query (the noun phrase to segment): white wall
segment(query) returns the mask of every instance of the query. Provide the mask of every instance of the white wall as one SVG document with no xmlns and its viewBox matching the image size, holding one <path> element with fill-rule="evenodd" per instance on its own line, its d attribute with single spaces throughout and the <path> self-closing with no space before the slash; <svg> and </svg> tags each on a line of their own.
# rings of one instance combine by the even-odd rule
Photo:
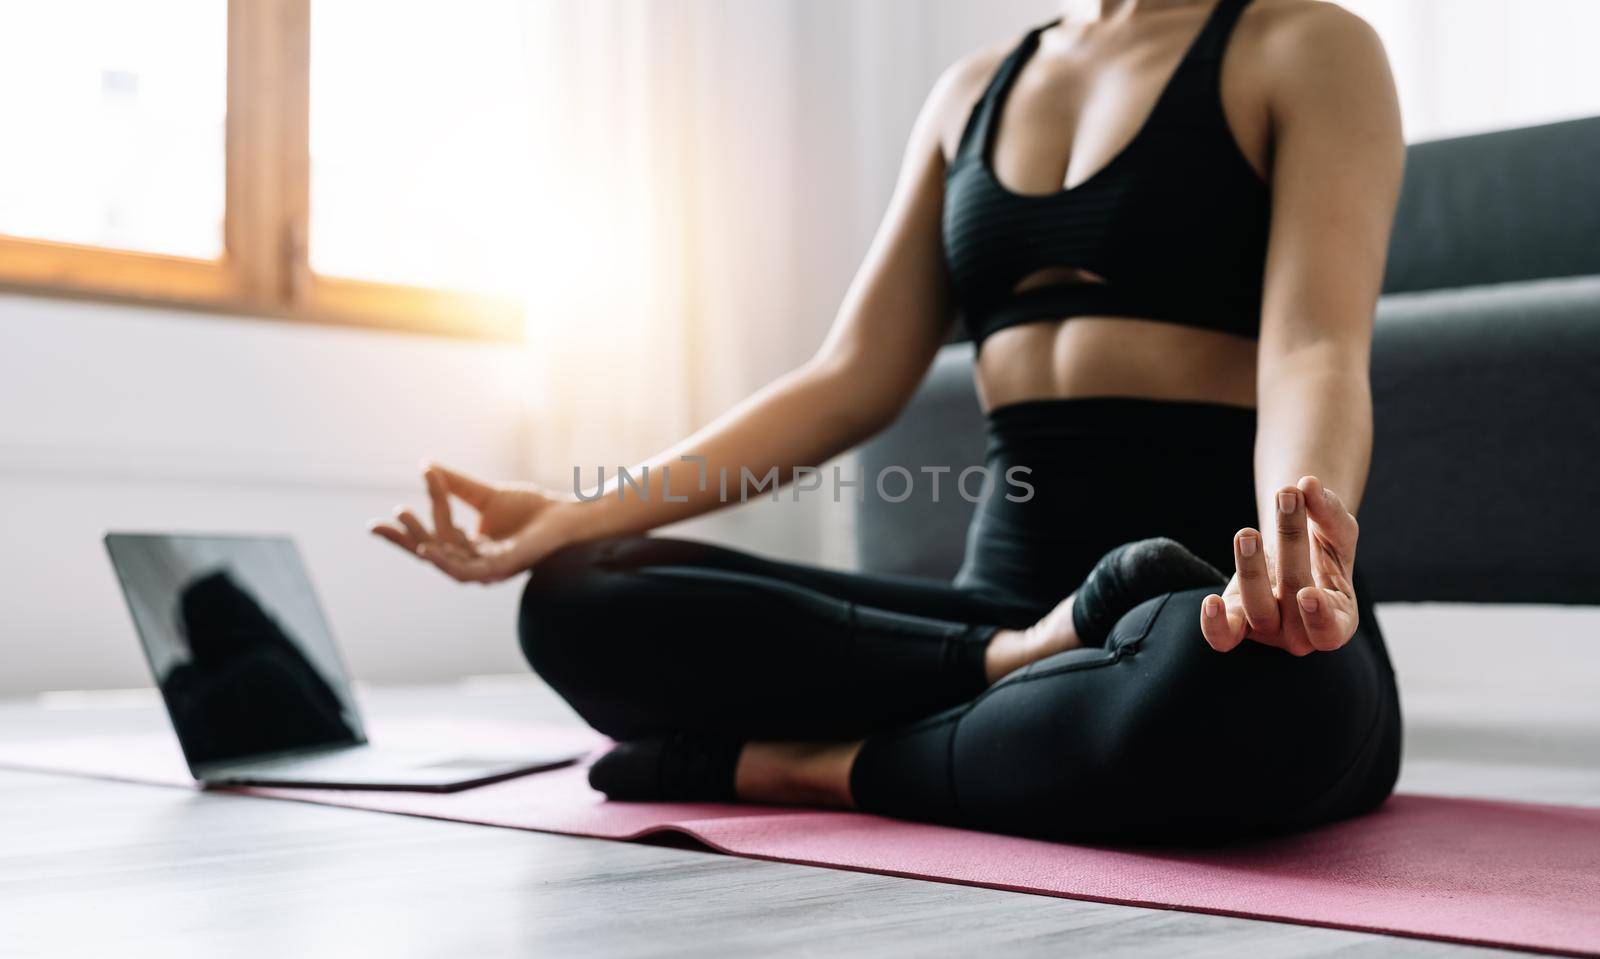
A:
<svg viewBox="0 0 1600 959">
<path fill-rule="evenodd" d="M 101 304 L 0 295 L 0 536 L 0 691 L 145 685 L 149 681 L 99 537 L 108 529 L 283 532 L 297 537 L 356 675 L 372 680 L 406 680 L 513 669 L 519 665 L 511 633 L 515 589 L 459 589 L 363 532 L 364 522 L 402 502 L 419 502 L 416 463 L 424 453 L 495 475 L 514 474 L 526 429 L 521 398 L 522 356 L 512 347 Z"/>
</svg>

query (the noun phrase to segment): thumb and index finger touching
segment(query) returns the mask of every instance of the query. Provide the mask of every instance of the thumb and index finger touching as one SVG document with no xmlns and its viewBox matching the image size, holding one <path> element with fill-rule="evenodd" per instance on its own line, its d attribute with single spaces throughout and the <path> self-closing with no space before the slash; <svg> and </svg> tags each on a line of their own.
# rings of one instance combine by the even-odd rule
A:
<svg viewBox="0 0 1600 959">
<path fill-rule="evenodd" d="M 468 474 L 433 462 L 424 463 L 425 474 L 430 477 L 430 483 L 434 482 L 434 476 L 443 490 L 460 499 L 468 505 L 479 511 L 485 509 L 495 493 L 495 487 Z"/>
</svg>

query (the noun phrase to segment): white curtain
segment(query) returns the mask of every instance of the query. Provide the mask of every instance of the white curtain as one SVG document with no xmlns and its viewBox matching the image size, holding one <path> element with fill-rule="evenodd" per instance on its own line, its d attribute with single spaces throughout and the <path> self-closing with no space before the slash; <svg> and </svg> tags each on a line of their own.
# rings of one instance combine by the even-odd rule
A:
<svg viewBox="0 0 1600 959">
<path fill-rule="evenodd" d="M 686 4 L 614 0 L 535 3 L 529 28 L 535 146 L 527 347 L 532 366 L 532 474 L 546 482 L 568 484 L 575 464 L 591 477 L 595 467 L 632 461 L 691 425 L 690 356 L 694 332 L 695 237 L 689 210 L 694 182 L 692 138 L 685 135 L 690 111 L 689 68 L 694 50 Z"/>
<path fill-rule="evenodd" d="M 1407 139 L 1414 141 L 1600 114 L 1600 60 L 1593 55 L 1595 39 L 1600 36 L 1600 3 L 1595 0 L 1338 0 L 1373 25 L 1384 41 L 1397 81 Z"/>
<path fill-rule="evenodd" d="M 890 195 L 901 148 L 923 98 L 944 65 L 970 49 L 1046 17 L 1055 0 L 771 0 L 527 0 L 535 151 L 527 342 L 532 365 L 530 474 L 547 482 L 571 483 L 571 469 L 631 462 L 673 442 L 810 354 L 820 342 Z"/>
</svg>

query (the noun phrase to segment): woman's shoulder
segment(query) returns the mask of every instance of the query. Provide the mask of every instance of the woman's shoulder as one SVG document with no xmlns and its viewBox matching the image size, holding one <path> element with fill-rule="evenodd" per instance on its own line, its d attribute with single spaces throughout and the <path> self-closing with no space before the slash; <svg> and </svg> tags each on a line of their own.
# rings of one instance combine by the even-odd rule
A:
<svg viewBox="0 0 1600 959">
<path fill-rule="evenodd" d="M 968 53 L 946 67 L 930 92 L 925 110 L 936 122 L 941 145 L 946 156 L 952 155 L 957 148 L 968 118 L 1004 59 L 1017 46 L 1018 38 L 1014 37 L 992 43 Z"/>
<path fill-rule="evenodd" d="M 1295 91 L 1313 87 L 1353 85 L 1388 76 L 1387 58 L 1379 35 L 1364 19 L 1337 3 L 1326 0 L 1255 0 L 1243 12 L 1231 44 L 1244 71 L 1252 75 L 1253 86 L 1263 91 L 1271 101 L 1298 100 Z"/>
<path fill-rule="evenodd" d="M 1345 6 L 1333 0 L 1254 0 L 1245 7 L 1240 18 L 1240 30 L 1249 26 L 1259 29 L 1280 30 L 1309 30 L 1318 32 L 1346 30 L 1366 25 L 1366 21 Z"/>
<path fill-rule="evenodd" d="M 1250 60 L 1263 67 L 1291 68 L 1304 65 L 1308 55 L 1316 55 L 1318 62 L 1329 58 L 1342 59 L 1354 52 L 1382 50 L 1382 44 L 1375 30 L 1362 18 L 1345 7 L 1330 0 L 1256 0 L 1244 8 L 1232 44 L 1244 48 Z"/>
</svg>

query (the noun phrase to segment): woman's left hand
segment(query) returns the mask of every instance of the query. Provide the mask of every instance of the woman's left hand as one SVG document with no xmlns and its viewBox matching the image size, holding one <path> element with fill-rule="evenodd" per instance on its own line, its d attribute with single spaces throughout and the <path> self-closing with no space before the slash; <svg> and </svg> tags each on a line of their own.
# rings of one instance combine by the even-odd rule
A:
<svg viewBox="0 0 1600 959">
<path fill-rule="evenodd" d="M 1268 557 L 1260 531 L 1245 527 L 1233 537 L 1236 573 L 1221 595 L 1208 595 L 1201 606 L 1201 627 L 1208 644 L 1225 653 L 1248 638 L 1298 655 L 1338 649 L 1352 638 L 1360 620 L 1351 575 L 1358 534 L 1358 522 L 1338 497 L 1313 476 L 1305 476 L 1295 485 L 1283 487 L 1276 495 L 1276 552 Z"/>
</svg>

